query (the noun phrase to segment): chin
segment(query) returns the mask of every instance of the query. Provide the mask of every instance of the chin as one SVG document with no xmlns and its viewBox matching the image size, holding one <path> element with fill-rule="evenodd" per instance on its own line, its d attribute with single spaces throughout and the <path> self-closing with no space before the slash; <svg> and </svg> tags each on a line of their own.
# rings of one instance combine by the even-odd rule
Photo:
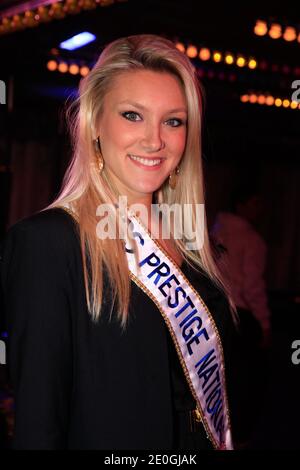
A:
<svg viewBox="0 0 300 470">
<path fill-rule="evenodd" d="M 133 188 L 134 191 L 145 195 L 148 194 L 152 194 L 158 190 L 162 186 L 153 185 L 145 186 Z"/>
</svg>

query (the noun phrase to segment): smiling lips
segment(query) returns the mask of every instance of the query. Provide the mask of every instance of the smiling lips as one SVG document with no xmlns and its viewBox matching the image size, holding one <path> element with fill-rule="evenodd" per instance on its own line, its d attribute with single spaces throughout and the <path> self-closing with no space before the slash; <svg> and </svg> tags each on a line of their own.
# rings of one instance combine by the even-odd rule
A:
<svg viewBox="0 0 300 470">
<path fill-rule="evenodd" d="M 143 167 L 153 167 L 151 168 L 157 167 L 161 165 L 164 159 L 162 158 L 157 158 L 153 159 L 147 158 L 143 158 L 135 155 L 129 154 L 128 153 L 129 158 L 134 162 L 138 164 L 138 166 Z"/>
</svg>

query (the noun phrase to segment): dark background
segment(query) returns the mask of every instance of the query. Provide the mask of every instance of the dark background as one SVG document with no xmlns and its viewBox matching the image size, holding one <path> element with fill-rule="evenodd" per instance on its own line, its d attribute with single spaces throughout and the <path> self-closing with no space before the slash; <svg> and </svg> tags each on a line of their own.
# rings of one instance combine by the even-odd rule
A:
<svg viewBox="0 0 300 470">
<path fill-rule="evenodd" d="M 299 381 L 300 367 L 291 363 L 291 342 L 299 338 L 300 290 L 299 200 L 300 196 L 300 109 L 296 110 L 241 103 L 240 96 L 251 91 L 290 99 L 293 91 L 291 87 L 293 80 L 300 80 L 300 43 L 255 36 L 253 30 L 256 20 L 260 18 L 300 28 L 300 7 L 290 2 L 203 2 L 188 0 L 128 0 L 71 15 L 35 27 L 0 36 L 0 79 L 5 81 L 7 88 L 7 105 L 0 105 L 0 239 L 4 238 L 7 228 L 18 220 L 46 206 L 57 194 L 71 154 L 64 118 L 64 102 L 77 88 L 80 77 L 48 71 L 46 65 L 50 58 L 57 57 L 91 66 L 105 45 L 114 39 L 132 34 L 155 33 L 184 43 L 256 58 L 259 64 L 255 71 L 221 63 L 193 61 L 203 75 L 202 82 L 205 92 L 205 102 L 203 134 L 203 154 L 209 223 L 213 221 L 215 214 L 228 206 L 233 189 L 238 185 L 251 182 L 263 195 L 265 212 L 257 228 L 268 244 L 268 258 L 266 276 L 270 305 L 272 309 L 273 339 L 270 374 L 272 378 L 269 396 L 254 442 L 257 447 L 266 445 L 272 448 L 299 447 L 299 432 L 295 423 L 300 419 L 299 404 Z M 59 50 L 59 42 L 85 29 L 97 35 L 97 41 L 70 53 Z M 10 6 L 23 2 L 0 1 L 0 13 Z M 283 409 L 289 402 L 289 412 Z M 53 56 L 53 49 L 57 50 L 58 56 Z"/>
</svg>

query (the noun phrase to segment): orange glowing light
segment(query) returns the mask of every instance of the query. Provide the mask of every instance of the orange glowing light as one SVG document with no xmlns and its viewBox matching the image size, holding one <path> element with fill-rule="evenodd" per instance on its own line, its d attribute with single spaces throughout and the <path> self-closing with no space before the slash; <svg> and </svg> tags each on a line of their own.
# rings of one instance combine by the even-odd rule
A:
<svg viewBox="0 0 300 470">
<path fill-rule="evenodd" d="M 274 104 L 274 97 L 269 95 L 269 96 L 266 97 L 266 105 L 271 106 Z"/>
<path fill-rule="evenodd" d="M 86 76 L 89 72 L 90 71 L 89 67 L 85 66 L 82 66 L 80 69 L 80 73 L 82 76 Z"/>
<path fill-rule="evenodd" d="M 290 101 L 288 99 L 284 99 L 282 105 L 284 106 L 282 107 L 288 108 L 290 105 Z"/>
<path fill-rule="evenodd" d="M 188 47 L 186 51 L 186 55 L 187 54 L 189 58 L 193 58 L 197 57 L 198 53 L 197 48 L 195 46 L 191 45 L 189 46 Z"/>
<path fill-rule="evenodd" d="M 291 27 L 286 27 L 286 28 L 283 35 L 284 40 L 288 41 L 292 41 L 296 40 L 297 36 L 295 28 Z"/>
<path fill-rule="evenodd" d="M 263 95 L 259 95 L 258 98 L 257 102 L 259 103 L 257 104 L 264 105 L 266 101 L 266 97 Z"/>
<path fill-rule="evenodd" d="M 241 99 L 241 102 L 245 103 L 249 101 L 249 97 L 246 93 L 245 95 L 242 95 L 240 99 Z"/>
<path fill-rule="evenodd" d="M 204 61 L 206 61 L 210 59 L 211 58 L 211 54 L 210 50 L 206 48 L 201 48 L 199 54 L 199 58 Z"/>
<path fill-rule="evenodd" d="M 280 24 L 277 24 L 273 23 L 269 31 L 269 36 L 273 39 L 277 39 L 281 37 L 282 33 L 282 28 Z"/>
<path fill-rule="evenodd" d="M 71 64 L 69 68 L 69 72 L 73 75 L 75 75 L 79 73 L 79 66 L 76 64 Z"/>
<path fill-rule="evenodd" d="M 267 34 L 268 30 L 268 28 L 266 22 L 261 20 L 257 20 L 256 24 L 254 28 L 254 33 L 259 36 L 263 36 Z"/>
<path fill-rule="evenodd" d="M 176 48 L 180 51 L 184 53 L 185 52 L 185 48 L 184 44 L 183 44 L 179 42 L 177 43 L 176 44 Z"/>
<path fill-rule="evenodd" d="M 59 72 L 64 73 L 66 73 L 68 70 L 68 66 L 65 62 L 61 62 L 58 66 L 58 68 Z"/>
<path fill-rule="evenodd" d="M 257 102 L 257 95 L 253 94 L 251 94 L 249 98 L 250 103 L 254 104 L 255 103 Z"/>
<path fill-rule="evenodd" d="M 275 106 L 279 107 L 282 106 L 282 100 L 280 98 L 276 98 L 275 101 Z"/>
<path fill-rule="evenodd" d="M 54 71 L 56 70 L 58 65 L 56 61 L 55 60 L 52 60 L 48 61 L 47 65 L 47 69 L 50 71 Z"/>
</svg>

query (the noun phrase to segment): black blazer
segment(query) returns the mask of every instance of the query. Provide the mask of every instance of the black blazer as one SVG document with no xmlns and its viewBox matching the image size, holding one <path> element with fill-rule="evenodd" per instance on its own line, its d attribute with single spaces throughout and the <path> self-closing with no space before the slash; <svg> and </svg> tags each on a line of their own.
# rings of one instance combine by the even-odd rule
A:
<svg viewBox="0 0 300 470">
<path fill-rule="evenodd" d="M 84 287 L 81 255 L 76 224 L 70 215 L 62 209 L 58 208 L 44 211 L 22 220 L 9 229 L 5 242 L 1 264 L 1 278 L 4 292 L 9 336 L 9 370 L 16 399 L 14 449 L 173 449 L 173 408 L 172 383 L 170 371 L 169 334 L 161 314 L 151 299 L 132 282 L 132 296 L 130 306 L 130 320 L 126 333 L 122 333 L 115 310 L 110 321 L 111 298 L 109 284 L 106 278 L 104 284 L 105 305 L 99 323 L 93 322 L 87 310 Z M 224 297 L 205 276 L 196 273 L 186 264 L 182 269 L 208 306 L 215 319 L 222 338 L 227 371 L 230 367 L 230 346 L 234 329 L 227 302 Z M 207 440 L 204 432 L 202 440 Z"/>
</svg>

